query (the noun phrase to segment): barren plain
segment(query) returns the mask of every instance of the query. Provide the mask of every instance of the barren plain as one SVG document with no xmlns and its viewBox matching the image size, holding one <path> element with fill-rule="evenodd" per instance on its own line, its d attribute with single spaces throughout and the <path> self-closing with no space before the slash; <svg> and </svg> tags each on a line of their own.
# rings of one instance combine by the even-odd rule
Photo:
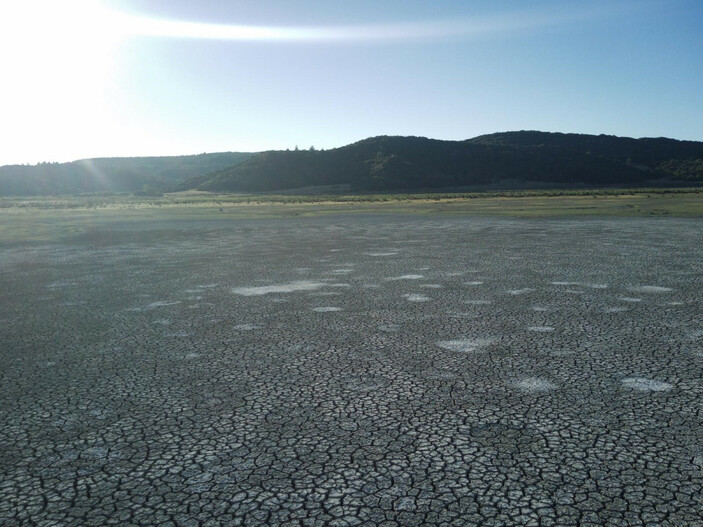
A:
<svg viewBox="0 0 703 527">
<path fill-rule="evenodd" d="M 0 525 L 534 525 L 703 525 L 703 242 L 700 218 L 643 218 L 529 219 L 390 214 L 339 214 L 294 218 L 171 218 L 165 213 L 138 220 L 85 216 L 76 230 L 54 226 L 48 239 L 16 226 L 27 240 L 4 237 L 0 247 Z"/>
</svg>

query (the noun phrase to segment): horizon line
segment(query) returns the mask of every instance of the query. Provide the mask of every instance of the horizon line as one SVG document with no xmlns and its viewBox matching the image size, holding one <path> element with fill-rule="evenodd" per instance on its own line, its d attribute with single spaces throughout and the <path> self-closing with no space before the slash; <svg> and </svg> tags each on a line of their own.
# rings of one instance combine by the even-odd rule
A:
<svg viewBox="0 0 703 527">
<path fill-rule="evenodd" d="M 663 139 L 681 142 L 703 143 L 703 139 L 681 139 L 664 136 L 644 136 L 636 137 L 602 133 L 598 134 L 573 132 L 546 131 L 534 129 L 521 129 L 486 133 L 460 139 L 440 139 L 432 137 L 417 135 L 381 134 L 370 136 L 337 146 L 325 148 L 318 148 L 311 144 L 315 151 L 326 151 L 346 147 L 365 140 L 387 137 L 400 138 L 417 138 L 449 142 L 462 142 L 486 136 L 514 133 L 528 132 L 548 134 L 573 135 L 600 137 L 600 136 L 624 139 L 642 140 L 647 139 Z M 295 151 L 297 145 L 293 148 L 274 148 L 248 151 L 240 150 L 229 150 L 207 151 L 195 154 L 166 154 L 144 155 L 111 155 L 79 158 L 66 161 L 44 161 L 1 164 L 0 168 L 11 167 L 18 167 L 37 166 L 45 164 L 66 164 L 108 159 L 155 158 L 184 157 L 195 157 L 203 155 L 211 155 L 232 153 L 241 154 L 257 154 L 269 152 Z M 310 151 L 310 147 L 304 148 L 297 147 L 298 151 Z"/>
</svg>

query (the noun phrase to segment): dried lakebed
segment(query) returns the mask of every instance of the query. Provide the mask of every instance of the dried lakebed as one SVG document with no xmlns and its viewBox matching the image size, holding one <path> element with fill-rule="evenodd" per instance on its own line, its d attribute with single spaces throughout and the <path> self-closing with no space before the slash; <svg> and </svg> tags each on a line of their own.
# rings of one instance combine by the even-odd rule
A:
<svg viewBox="0 0 703 527">
<path fill-rule="evenodd" d="M 703 525 L 703 251 L 700 220 L 657 219 L 521 220 L 361 215 L 287 220 L 232 220 L 105 222 L 55 243 L 16 243 L 0 246 L 0 525 L 377 525 Z"/>
</svg>

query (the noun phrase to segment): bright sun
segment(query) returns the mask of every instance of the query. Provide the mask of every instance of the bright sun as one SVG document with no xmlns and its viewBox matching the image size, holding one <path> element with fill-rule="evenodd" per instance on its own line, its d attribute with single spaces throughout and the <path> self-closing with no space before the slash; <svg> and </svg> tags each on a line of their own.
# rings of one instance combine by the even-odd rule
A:
<svg viewBox="0 0 703 527">
<path fill-rule="evenodd" d="M 50 142 L 52 159 L 60 159 L 63 151 L 75 150 L 75 143 L 79 141 L 88 153 L 106 138 L 97 138 L 95 130 L 103 127 L 110 114 L 109 101 L 110 77 L 113 73 L 114 51 L 119 40 L 119 34 L 111 28 L 110 13 L 94 1 L 80 0 L 55 1 L 23 0 L 16 2 L 4 2 L 0 10 L 0 62 L 4 80 L 0 89 L 0 107 L 3 123 L 0 134 L 3 144 L 23 145 L 28 152 L 17 152 L 17 157 L 31 158 L 30 153 L 37 142 Z"/>
</svg>

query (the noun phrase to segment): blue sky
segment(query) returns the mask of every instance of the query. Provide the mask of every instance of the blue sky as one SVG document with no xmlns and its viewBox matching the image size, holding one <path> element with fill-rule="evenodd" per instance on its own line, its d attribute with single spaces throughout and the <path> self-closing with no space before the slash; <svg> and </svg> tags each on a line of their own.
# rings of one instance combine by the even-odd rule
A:
<svg viewBox="0 0 703 527">
<path fill-rule="evenodd" d="M 186 154 L 219 151 L 253 151 L 299 147 L 333 148 L 374 135 L 419 135 L 443 139 L 463 139 L 490 132 L 521 129 L 703 140 L 703 4 L 700 0 L 578 1 L 310 1 L 63 0 L 27 0 L 4 3 L 0 10 L 0 62 L 5 80 L 0 87 L 0 164 L 74 160 L 83 157 Z"/>
</svg>

